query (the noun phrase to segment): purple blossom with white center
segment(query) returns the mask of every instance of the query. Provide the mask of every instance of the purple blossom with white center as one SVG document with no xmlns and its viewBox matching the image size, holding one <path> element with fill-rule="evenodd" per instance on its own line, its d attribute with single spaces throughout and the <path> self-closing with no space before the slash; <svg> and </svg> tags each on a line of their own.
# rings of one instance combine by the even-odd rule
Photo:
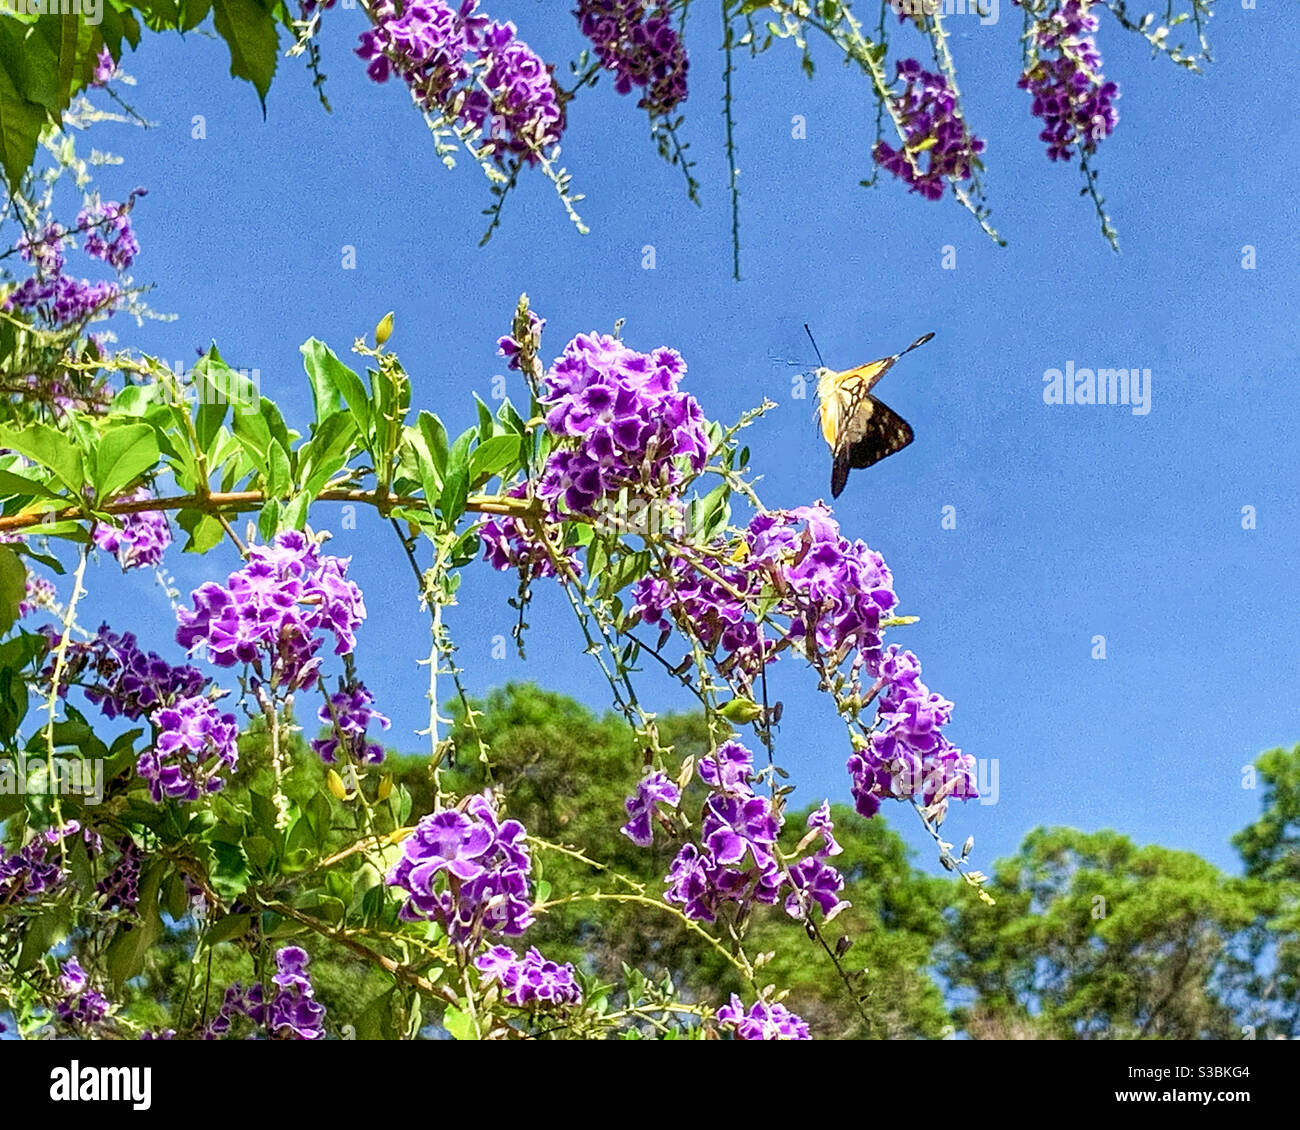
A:
<svg viewBox="0 0 1300 1130">
<path fill-rule="evenodd" d="M 132 264 L 140 249 L 129 219 L 129 213 L 137 196 L 144 195 L 146 190 L 137 189 L 125 203 L 113 201 L 102 203 L 96 201 L 83 208 L 77 215 L 77 228 L 85 233 L 84 250 L 87 255 L 105 262 L 121 272 Z"/>
<path fill-rule="evenodd" d="M 108 47 L 103 46 L 97 57 L 90 85 L 97 87 L 104 87 L 117 75 L 117 65 Z"/>
<path fill-rule="evenodd" d="M 63 1022 L 80 1026 L 89 1026 L 101 1021 L 107 1014 L 110 1006 L 108 1000 L 97 991 L 89 987 L 89 978 L 76 958 L 72 957 L 62 964 L 58 985 L 65 998 L 56 1003 L 55 1013 Z"/>
<path fill-rule="evenodd" d="M 15 246 L 23 260 L 34 265 L 39 275 L 46 276 L 56 276 L 61 274 L 65 265 L 63 246 L 66 234 L 58 223 L 50 223 L 38 237 L 32 239 L 25 235 L 18 240 Z"/>
<path fill-rule="evenodd" d="M 0 904 L 12 903 L 52 892 L 63 883 L 68 874 L 56 859 L 46 859 L 51 848 L 81 831 L 80 823 L 74 820 L 58 828 L 48 829 L 36 836 L 26 845 L 9 856 L 0 848 Z"/>
<path fill-rule="evenodd" d="M 311 747 L 326 764 L 334 764 L 342 753 L 343 759 L 376 766 L 384 760 L 384 751 L 381 745 L 367 740 L 367 728 L 372 721 L 378 722 L 382 729 L 389 729 L 390 719 L 372 708 L 373 697 L 363 683 L 356 681 L 340 687 L 318 711 L 318 719 L 332 728 L 328 736 L 311 741 Z"/>
<path fill-rule="evenodd" d="M 375 26 L 363 33 L 356 54 L 368 62 L 367 73 L 377 82 L 385 82 L 394 72 L 406 82 L 418 104 L 430 113 L 477 128 L 479 147 L 498 160 L 510 153 L 533 165 L 558 144 L 565 126 L 565 114 L 548 67 L 517 35 L 514 24 L 494 21 L 478 11 L 478 0 L 466 0 L 457 8 L 440 0 L 412 0 L 399 11 L 391 0 L 381 0 L 369 10 Z"/>
<path fill-rule="evenodd" d="M 60 694 L 66 695 L 69 683 L 81 683 L 89 700 L 109 718 L 123 717 L 135 721 L 181 699 L 202 695 L 208 688 L 208 682 L 203 673 L 191 666 L 173 666 L 155 653 L 142 651 L 133 633 L 115 634 L 103 623 L 94 637 L 85 641 L 71 640 L 67 648 Z M 41 630 L 51 648 L 58 645 L 62 634 L 52 626 Z M 46 683 L 54 676 L 52 661 L 41 674 Z"/>
<path fill-rule="evenodd" d="M 177 641 L 188 650 L 204 648 L 210 661 L 224 668 L 246 663 L 275 687 L 294 691 L 317 681 L 322 660 L 317 654 L 323 641 L 316 633 L 327 631 L 335 635 L 335 655 L 351 654 L 355 646 L 355 630 L 367 616 L 361 592 L 346 576 L 350 559 L 321 555 L 318 546 L 297 530 L 278 534 L 272 546 L 250 546 L 248 564 L 228 577 L 226 587 L 209 581 L 193 592 L 194 610 L 178 609 Z"/>
<path fill-rule="evenodd" d="M 123 570 L 155 566 L 160 563 L 167 548 L 173 541 L 168 519 L 162 511 L 144 511 L 120 514 L 121 527 L 100 520 L 94 524 L 92 535 L 94 544 L 100 549 L 116 556 Z M 123 502 L 143 501 L 154 497 L 146 487 L 140 487 L 126 495 L 120 496 L 114 501 Z"/>
<path fill-rule="evenodd" d="M 271 978 L 275 989 L 269 1000 L 267 992 L 260 982 L 245 988 L 238 982 L 228 987 L 218 1012 L 203 1029 L 202 1039 L 212 1040 L 227 1036 L 242 1018 L 250 1021 L 254 1029 L 253 1035 L 264 1034 L 270 1039 L 293 1040 L 318 1040 L 324 1037 L 323 1023 L 325 1009 L 314 997 L 314 989 L 306 970 L 310 959 L 306 952 L 296 945 L 279 949 L 276 955 L 276 974 Z"/>
<path fill-rule="evenodd" d="M 531 861 L 523 825 L 511 819 L 499 822 L 491 795 L 474 795 L 459 809 L 442 809 L 421 819 L 412 835 L 403 842 L 403 855 L 387 876 L 387 883 L 408 892 L 399 916 L 408 921 L 436 921 L 454 942 L 472 949 L 484 934 L 520 936 L 533 921 L 529 875 Z"/>
<path fill-rule="evenodd" d="M 811 1035 L 807 1024 L 783 1005 L 757 1001 L 746 1013 L 742 1000 L 735 994 L 731 994 L 730 1003 L 718 1009 L 716 1016 L 720 1026 L 731 1028 L 739 1040 L 811 1040 Z"/>
<path fill-rule="evenodd" d="M 715 791 L 704 804 L 701 829 L 702 847 L 687 842 L 679 851 L 666 878 L 666 901 L 681 905 L 687 918 L 713 922 L 722 906 L 733 902 L 743 909 L 753 902 L 775 904 L 785 880 L 774 852 L 781 825 L 768 798 L 754 794 L 749 784 L 752 777 L 752 754 L 737 742 L 729 742 L 719 749 L 719 758 L 703 758 L 697 770 L 702 779 L 726 791 Z"/>
<path fill-rule="evenodd" d="M 873 153 L 876 162 L 928 199 L 937 200 L 943 196 L 947 180 L 968 181 L 986 144 L 969 131 L 961 115 L 955 92 L 942 74 L 925 71 L 915 59 L 906 59 L 897 63 L 897 75 L 905 84 L 903 91 L 891 99 L 891 106 L 904 133 L 903 148 L 897 151 L 882 139 L 877 141 Z"/>
<path fill-rule="evenodd" d="M 475 965 L 483 974 L 482 982 L 485 987 L 495 984 L 501 985 L 503 999 L 510 1005 L 521 1008 L 539 1005 L 558 1006 L 580 1003 L 582 992 L 576 981 L 574 967 L 569 963 L 561 965 L 544 957 L 534 946 L 521 957 L 516 956 L 508 947 L 499 945 L 490 949 L 475 960 Z"/>
<path fill-rule="evenodd" d="M 500 571 L 517 569 L 529 580 L 557 576 L 555 564 L 535 530 L 529 523 L 514 517 L 504 516 L 487 520 L 480 528 L 479 535 L 484 552 L 484 560 Z M 551 544 L 568 562 L 575 575 L 581 572 L 582 566 L 577 546 L 563 547 L 563 531 L 553 524 L 547 523 L 547 536 Z M 506 493 L 509 498 L 522 499 L 528 496 L 528 483 L 524 480 L 510 488 Z"/>
<path fill-rule="evenodd" d="M 279 950 L 276 955 L 277 972 L 272 979 L 278 990 L 270 1003 L 267 1023 L 274 1038 L 305 1040 L 316 1040 L 324 1037 L 322 1025 L 325 1012 L 324 1006 L 314 1000 L 314 989 L 306 970 L 310 960 L 308 954 L 298 946 L 289 946 Z"/>
<path fill-rule="evenodd" d="M 97 884 L 96 891 L 104 900 L 103 909 L 134 911 L 138 903 L 143 854 L 132 838 L 128 836 L 118 843 L 119 859 L 111 872 Z"/>
<path fill-rule="evenodd" d="M 633 586 L 634 612 L 664 631 L 674 622 L 692 632 L 719 662 L 749 684 L 766 660 L 776 658 L 776 642 L 765 638 L 749 612 L 766 588 L 775 590 L 778 600 L 768 613 L 789 618 L 788 636 L 800 640 L 811 630 L 828 667 L 837 667 L 851 654 L 854 668 L 870 662 L 881 649 L 881 624 L 897 604 L 891 574 L 882 557 L 860 541 L 849 543 L 842 535 L 828 508 L 820 504 L 791 510 L 760 512 L 748 524 L 742 564 L 735 564 L 733 548 L 721 543 L 707 557 L 707 566 L 725 585 L 700 571 L 686 558 L 673 559 L 669 577 L 646 577 Z"/>
<path fill-rule="evenodd" d="M 238 761 L 238 722 L 233 714 L 224 714 L 206 697 L 189 697 L 156 711 L 151 718 L 157 734 L 154 745 L 142 753 L 137 763 L 137 772 L 148 784 L 154 803 L 161 803 L 167 798 L 183 801 L 195 801 L 224 787 L 225 779 L 221 774 L 234 771 Z"/>
<path fill-rule="evenodd" d="M 57 595 L 54 585 L 48 578 L 36 573 L 28 572 L 25 582 L 25 595 L 18 607 L 18 615 L 23 618 L 38 610 L 49 610 L 54 608 L 57 601 Z"/>
<path fill-rule="evenodd" d="M 1046 143 L 1049 159 L 1070 161 L 1075 151 L 1085 155 L 1094 153 L 1097 143 L 1110 135 L 1118 123 L 1118 112 L 1115 103 L 1119 96 L 1118 84 L 1106 81 L 1101 73 L 1102 60 L 1092 35 L 1098 28 L 1098 20 L 1091 12 L 1091 0 L 1064 0 L 1053 10 L 1035 20 L 1028 33 L 1033 60 L 1017 83 L 1033 96 L 1032 113 L 1045 123 L 1039 137 Z"/>
<path fill-rule="evenodd" d="M 665 116 L 687 97 L 688 58 L 683 43 L 663 5 L 642 0 L 580 0 L 576 13 L 581 31 L 593 44 L 596 55 L 602 66 L 615 73 L 615 89 L 622 95 L 640 87 L 643 93 L 638 105 L 654 116 Z"/>
<path fill-rule="evenodd" d="M 655 771 L 644 777 L 638 784 L 635 794 L 625 800 L 625 810 L 631 819 L 619 830 L 640 847 L 650 847 L 653 842 L 653 817 L 657 803 L 674 809 L 681 801 L 681 790 L 662 771 Z"/>
<path fill-rule="evenodd" d="M 933 692 L 920 680 L 921 668 L 914 654 L 892 645 L 881 658 L 876 672 L 883 687 L 877 717 L 885 723 L 884 729 L 871 734 L 868 746 L 854 753 L 847 762 L 857 811 L 866 818 L 875 814 L 884 798 L 918 797 L 927 805 L 946 802 L 951 796 L 969 800 L 977 795 L 974 778 L 974 759 L 952 745 L 940 730 L 950 721 L 953 704 Z"/>
<path fill-rule="evenodd" d="M 663 347 L 647 355 L 633 351 L 611 336 L 583 333 L 572 340 L 546 376 L 546 427 L 563 443 L 550 455 L 537 492 L 558 516 L 561 502 L 573 514 L 592 514 L 601 500 L 627 486 L 650 495 L 671 493 L 686 479 L 687 471 L 700 472 L 708 455 L 707 423 L 698 402 L 677 388 L 687 368 L 679 353 Z"/>
</svg>

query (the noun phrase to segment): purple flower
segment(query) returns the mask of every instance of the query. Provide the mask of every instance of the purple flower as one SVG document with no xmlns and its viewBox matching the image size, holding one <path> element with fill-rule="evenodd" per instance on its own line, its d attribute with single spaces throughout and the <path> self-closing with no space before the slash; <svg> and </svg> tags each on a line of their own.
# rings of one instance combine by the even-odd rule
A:
<svg viewBox="0 0 1300 1130">
<path fill-rule="evenodd" d="M 1045 124 L 1038 137 L 1046 143 L 1049 159 L 1070 161 L 1076 149 L 1082 154 L 1094 153 L 1097 143 L 1110 135 L 1118 123 L 1118 112 L 1114 102 L 1120 96 L 1117 84 L 1105 81 L 1101 73 L 1102 60 L 1091 33 L 1097 31 L 1098 19 L 1090 13 L 1091 0 L 1063 0 L 1056 8 L 1035 19 L 1028 36 L 1033 60 L 1017 83 L 1033 96 L 1032 113 Z"/>
<path fill-rule="evenodd" d="M 232 714 L 223 714 L 205 697 L 188 697 L 158 711 L 150 718 L 158 734 L 153 746 L 140 755 L 136 772 L 148 782 L 152 799 L 158 804 L 168 797 L 182 801 L 193 801 L 220 790 L 226 782 L 220 774 L 235 769 L 238 761 L 236 717 Z"/>
<path fill-rule="evenodd" d="M 289 945 L 276 953 L 276 973 L 272 978 L 274 992 L 270 999 L 262 983 L 255 983 L 246 989 L 238 982 L 228 987 L 217 1013 L 204 1028 L 201 1038 L 211 1040 L 227 1036 L 241 1019 L 249 1020 L 255 1029 L 253 1036 L 263 1032 L 268 1038 L 286 1040 L 317 1040 L 323 1038 L 324 1007 L 314 1000 L 314 990 L 307 972 L 310 957 L 299 947 Z"/>
<path fill-rule="evenodd" d="M 140 249 L 129 219 L 129 214 L 137 195 L 144 195 L 143 190 L 138 190 L 125 202 L 94 203 L 82 209 L 77 216 L 77 228 L 85 233 L 84 250 L 86 254 L 107 263 L 120 272 L 132 265 Z"/>
<path fill-rule="evenodd" d="M 60 1020 L 78 1026 L 89 1026 L 101 1021 L 107 1014 L 110 1006 L 108 1000 L 96 990 L 89 988 L 89 977 L 73 956 L 62 964 L 58 985 L 65 999 L 56 1002 L 55 1011 Z"/>
<path fill-rule="evenodd" d="M 681 795 L 679 788 L 664 773 L 656 771 L 645 776 L 638 784 L 636 793 L 625 800 L 625 808 L 630 820 L 619 830 L 640 847 L 650 847 L 653 842 L 653 831 L 652 818 L 656 804 L 664 804 L 673 809 L 680 803 Z"/>
<path fill-rule="evenodd" d="M 269 677 L 272 686 L 295 690 L 317 681 L 321 660 L 316 654 L 323 641 L 316 633 L 326 630 L 334 635 L 337 655 L 349 654 L 355 647 L 355 630 L 367 615 L 360 590 L 346 578 L 349 560 L 320 555 L 318 547 L 299 531 L 280 533 L 272 546 L 250 546 L 248 565 L 230 576 L 225 587 L 209 581 L 193 593 L 194 611 L 178 609 L 177 641 L 188 650 L 205 647 L 210 661 L 221 667 L 251 664 L 260 677 Z"/>
<path fill-rule="evenodd" d="M 0 308 L 38 314 L 56 328 L 63 328 L 87 321 L 99 314 L 111 314 L 120 304 L 125 294 L 115 282 L 105 281 L 92 283 L 85 279 L 76 279 L 63 275 L 48 279 L 34 276 L 25 280 L 10 292 Z"/>
<path fill-rule="evenodd" d="M 13 904 L 28 898 L 52 892 L 62 884 L 69 874 L 57 862 L 46 858 L 51 847 L 81 831 L 81 825 L 74 819 L 59 828 L 51 828 L 39 834 L 12 855 L 8 855 L 0 847 L 0 904 Z M 89 843 L 93 834 L 86 831 Z"/>
<path fill-rule="evenodd" d="M 529 876 L 531 864 L 524 826 L 515 820 L 498 821 L 491 794 L 471 796 L 461 810 L 443 809 L 421 819 L 412 835 L 404 841 L 402 857 L 389 873 L 387 884 L 406 890 L 408 897 L 399 914 L 405 921 L 437 921 L 453 941 L 472 949 L 484 933 L 518 937 L 533 922 Z"/>
<path fill-rule="evenodd" d="M 318 711 L 318 719 L 332 728 L 328 737 L 312 740 L 311 747 L 326 764 L 335 764 L 341 751 L 344 758 L 371 765 L 380 764 L 384 758 L 384 750 L 380 744 L 367 741 L 367 729 L 370 722 L 377 721 L 383 730 L 389 728 L 390 719 L 371 708 L 374 698 L 362 682 L 356 681 L 341 686 Z"/>
<path fill-rule="evenodd" d="M 108 47 L 104 46 L 97 57 L 91 82 L 92 86 L 103 87 L 117 75 L 117 66 Z"/>
<path fill-rule="evenodd" d="M 943 196 L 947 179 L 961 181 L 970 179 L 986 144 L 968 130 L 959 109 L 955 92 L 943 75 L 925 71 L 915 59 L 906 59 L 897 63 L 897 75 L 905 84 L 903 91 L 891 99 L 891 106 L 904 134 L 904 148 L 898 151 L 882 140 L 877 141 L 873 153 L 875 161 L 928 199 L 937 200 Z"/>
<path fill-rule="evenodd" d="M 510 369 L 519 371 L 519 358 L 522 348 L 522 344 L 509 334 L 498 339 L 498 354 L 507 359 L 507 364 Z M 541 334 L 546 324 L 546 320 L 529 310 L 529 344 L 534 354 L 540 347 Z"/>
<path fill-rule="evenodd" d="M 25 582 L 25 595 L 18 607 L 18 615 L 23 618 L 40 609 L 53 609 L 57 600 L 57 594 L 54 585 L 48 578 L 36 573 L 28 572 Z"/>
<path fill-rule="evenodd" d="M 781 1004 L 769 1004 L 758 1000 L 746 1013 L 742 1002 L 737 995 L 732 994 L 728 1005 L 719 1008 L 716 1014 L 719 1025 L 732 1029 L 739 1040 L 811 1040 L 808 1024 Z"/>
<path fill-rule="evenodd" d="M 580 1003 L 582 996 L 572 964 L 567 963 L 562 966 L 545 958 L 535 947 L 529 949 L 520 959 L 507 946 L 497 945 L 475 960 L 475 965 L 483 974 L 482 983 L 485 987 L 495 984 L 501 985 L 503 999 L 509 1004 L 520 1008 L 540 1005 L 556 1006 Z"/>
<path fill-rule="evenodd" d="M 531 522 L 511 517 L 490 518 L 480 527 L 479 536 L 484 552 L 484 559 L 500 572 L 516 568 L 529 580 L 556 576 L 555 564 Z M 576 546 L 563 547 L 564 531 L 553 523 L 546 523 L 546 536 L 550 543 L 568 562 L 574 574 L 580 573 L 582 567 Z M 506 491 L 507 497 L 519 499 L 527 498 L 528 484 L 525 480 Z"/>
<path fill-rule="evenodd" d="M 575 336 L 547 375 L 545 403 L 547 428 L 561 441 L 549 458 L 537 491 L 558 518 L 562 507 L 576 514 L 592 514 L 600 501 L 626 487 L 651 496 L 672 493 L 691 472 L 702 470 L 708 454 L 707 424 L 697 401 L 676 389 L 687 368 L 680 355 L 666 347 L 641 355 L 610 336 L 592 334 Z"/>
<path fill-rule="evenodd" d="M 928 805 L 945 803 L 953 795 L 966 800 L 977 795 L 974 780 L 974 759 L 952 745 L 940 731 L 951 719 L 952 703 L 931 692 L 920 679 L 921 667 L 914 655 L 893 645 L 880 657 L 877 673 L 884 686 L 877 717 L 885 723 L 884 729 L 873 733 L 866 748 L 854 753 L 847 762 L 857 811 L 868 818 L 876 813 L 883 798 L 919 797 Z"/>
<path fill-rule="evenodd" d="M 641 0 L 580 0 L 576 15 L 582 32 L 593 44 L 597 58 L 605 68 L 615 73 L 615 88 L 621 95 L 640 87 L 644 92 L 638 104 L 653 116 L 665 116 L 687 97 L 688 58 L 680 37 L 672 25 L 670 16 L 662 5 Z"/>
<path fill-rule="evenodd" d="M 128 836 L 119 841 L 118 848 L 120 854 L 118 862 L 107 876 L 97 884 L 96 891 L 104 900 L 103 907 L 106 911 L 118 909 L 134 912 L 139 898 L 139 886 L 143 855 L 133 839 Z"/>
<path fill-rule="evenodd" d="M 477 131 L 476 146 L 498 161 L 510 154 L 534 165 L 559 143 L 566 120 L 549 68 L 516 34 L 514 24 L 497 22 L 478 12 L 478 0 L 464 0 L 457 9 L 442 0 L 417 0 L 404 4 L 400 14 L 392 0 L 380 0 L 369 11 L 375 26 L 363 33 L 356 54 L 368 63 L 367 72 L 374 81 L 385 82 L 394 72 L 405 81 L 417 103 L 426 112 Z"/>
<path fill-rule="evenodd" d="M 70 640 L 66 653 L 60 693 L 66 695 L 69 683 L 81 683 L 89 700 L 100 708 L 107 718 L 123 717 L 135 721 L 179 700 L 204 694 L 208 689 L 207 680 L 200 671 L 189 665 L 174 667 L 153 652 L 142 652 L 133 633 L 115 634 L 103 623 L 94 637 L 86 641 Z M 42 629 L 50 648 L 57 646 L 62 634 L 52 626 Z M 52 661 L 41 674 L 47 684 L 54 673 Z"/>
<path fill-rule="evenodd" d="M 96 522 L 92 531 L 93 541 L 98 548 L 116 556 L 123 570 L 155 566 L 160 563 L 166 549 L 172 543 L 172 535 L 167 517 L 162 511 L 146 511 L 120 514 L 121 528 L 102 521 Z M 142 501 L 153 497 L 147 488 L 141 486 L 129 494 L 121 496 L 114 501 Z"/>
</svg>

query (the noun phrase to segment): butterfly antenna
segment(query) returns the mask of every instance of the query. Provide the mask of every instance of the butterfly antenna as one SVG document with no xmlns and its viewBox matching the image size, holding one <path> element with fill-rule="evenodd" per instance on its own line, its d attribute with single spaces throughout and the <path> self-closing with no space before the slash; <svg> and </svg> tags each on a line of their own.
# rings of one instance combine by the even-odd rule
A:
<svg viewBox="0 0 1300 1130">
<path fill-rule="evenodd" d="M 818 358 L 819 365 L 825 369 L 825 365 L 816 342 L 807 323 L 805 323 L 804 326 L 806 332 L 813 346 L 815 352 Z"/>
<path fill-rule="evenodd" d="M 903 351 L 896 356 L 899 358 L 931 340 L 935 336 L 933 332 L 928 332 L 917 339 Z"/>
</svg>

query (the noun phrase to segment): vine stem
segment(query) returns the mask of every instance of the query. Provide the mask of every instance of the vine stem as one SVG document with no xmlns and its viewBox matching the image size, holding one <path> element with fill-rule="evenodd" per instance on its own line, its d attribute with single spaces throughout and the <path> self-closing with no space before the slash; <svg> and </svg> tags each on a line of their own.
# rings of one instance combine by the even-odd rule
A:
<svg viewBox="0 0 1300 1130">
<path fill-rule="evenodd" d="M 47 772 L 50 782 L 51 808 L 59 827 L 63 825 L 61 803 L 58 790 L 53 787 L 56 779 L 54 766 L 55 748 L 54 730 L 59 693 L 78 603 L 81 597 L 86 594 L 83 584 L 88 556 L 88 546 L 82 546 L 77 567 L 74 574 L 73 589 L 63 617 L 63 629 L 55 652 L 49 692 L 46 703 L 47 719 L 45 727 L 45 738 L 47 761 Z M 65 855 L 64 838 L 60 837 L 59 844 L 61 860 Z"/>
</svg>

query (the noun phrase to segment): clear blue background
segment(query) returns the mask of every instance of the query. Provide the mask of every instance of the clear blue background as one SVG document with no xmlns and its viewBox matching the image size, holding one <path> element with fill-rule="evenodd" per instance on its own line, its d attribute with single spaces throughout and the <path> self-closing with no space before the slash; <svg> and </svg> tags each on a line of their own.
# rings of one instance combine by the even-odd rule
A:
<svg viewBox="0 0 1300 1130">
<path fill-rule="evenodd" d="M 264 391 L 305 427 L 309 402 L 297 345 L 316 334 L 342 354 L 391 307 L 417 406 L 435 409 L 457 430 L 473 422 L 472 391 L 490 397 L 496 343 L 522 290 L 549 320 L 544 353 L 553 357 L 573 333 L 627 321 L 624 338 L 635 347 L 675 346 L 690 364 L 686 387 L 723 421 L 769 396 L 781 405 L 749 435 L 768 505 L 803 504 L 828 493 L 828 456 L 791 378 L 814 362 L 801 327 L 811 321 L 828 364 L 843 368 L 892 351 L 928 329 L 937 337 L 893 371 L 879 391 L 916 429 L 914 446 L 852 480 L 837 509 L 843 528 L 885 554 L 914 627 L 892 634 L 921 657 L 929 684 L 958 704 L 950 735 L 969 753 L 999 762 L 999 803 L 955 808 L 946 829 L 955 841 L 976 834 L 976 864 L 986 868 L 1037 823 L 1112 828 L 1235 866 L 1227 838 L 1256 814 L 1260 794 L 1242 789 L 1241 770 L 1261 749 L 1298 740 L 1295 362 L 1297 116 L 1280 80 L 1294 64 L 1295 10 L 1282 2 L 1224 3 L 1209 30 L 1218 61 L 1200 78 L 1157 59 L 1103 11 L 1099 47 L 1122 90 L 1120 126 L 1097 156 L 1123 254 L 1106 247 L 1075 168 L 1048 163 L 1018 77 L 1020 12 L 1004 0 L 995 26 L 949 17 L 969 123 L 988 140 L 986 184 L 1007 249 L 996 248 L 953 201 L 925 202 L 892 180 L 865 191 L 875 108 L 864 80 L 816 43 L 818 79 L 807 82 L 788 43 L 740 64 L 736 80 L 744 282 L 732 282 L 716 5 L 693 10 L 688 124 L 705 206 L 686 202 L 681 175 L 653 154 L 643 113 L 604 82 L 571 105 L 565 151 L 592 235 L 578 236 L 542 176 L 525 176 L 492 243 L 478 249 L 487 185 L 472 163 L 445 172 L 401 85 L 373 85 L 350 50 L 365 21 L 359 10 L 326 12 L 323 41 L 332 115 L 319 108 L 300 60 L 282 60 L 264 118 L 252 88 L 227 77 L 226 46 L 207 35 L 147 37 L 124 65 L 140 84 L 123 92 L 156 129 L 103 126 L 82 142 L 126 158 L 101 176 L 106 197 L 149 186 L 134 216 L 143 248 L 136 277 L 159 282 L 149 301 L 178 319 L 139 330 L 119 317 L 121 340 L 187 366 L 213 338 L 233 365 L 260 369 Z M 323 505 L 312 522 L 334 531 L 333 551 L 350 555 L 370 608 L 358 658 L 402 748 L 420 749 L 427 628 L 392 534 L 367 512 L 351 532 Z M 491 659 L 493 636 L 510 634 L 514 579 L 474 567 L 449 618 L 472 691 L 530 678 L 603 710 L 610 698 L 558 592 L 538 585 L 527 661 Z M 848 799 L 845 734 L 806 670 L 787 662 L 774 671 L 773 692 L 787 706 L 777 749 L 805 801 Z M 1043 405 L 1042 373 L 1065 364 L 1151 368 L 1153 411 Z M 173 628 L 166 597 L 146 575 L 111 584 L 109 562 L 92 579 L 91 610 L 163 647 Z M 562 67 L 583 45 L 566 5 L 492 1 L 487 9 Z M 211 558 L 168 557 L 183 592 L 236 564 L 226 549 Z M 664 710 L 689 704 L 665 679 L 647 669 L 643 697 Z M 933 852 L 910 811 L 888 813 L 932 867 Z M 911 27 L 892 30 L 893 57 L 926 52 Z M 940 269 L 943 246 L 956 247 L 957 270 Z M 1258 529 L 1242 530 L 1244 505 L 1257 507 Z M 1106 636 L 1107 659 L 1091 659 L 1093 635 Z M 1258 269 L 1241 269 L 1245 244 L 1257 248 Z M 945 505 L 957 508 L 957 530 L 940 528 Z M 356 247 L 356 270 L 341 269 L 343 245 Z M 807 140 L 792 139 L 793 115 L 806 117 Z M 191 139 L 193 115 L 205 116 L 206 140 Z M 644 246 L 654 245 L 656 269 L 641 269 Z"/>
</svg>

